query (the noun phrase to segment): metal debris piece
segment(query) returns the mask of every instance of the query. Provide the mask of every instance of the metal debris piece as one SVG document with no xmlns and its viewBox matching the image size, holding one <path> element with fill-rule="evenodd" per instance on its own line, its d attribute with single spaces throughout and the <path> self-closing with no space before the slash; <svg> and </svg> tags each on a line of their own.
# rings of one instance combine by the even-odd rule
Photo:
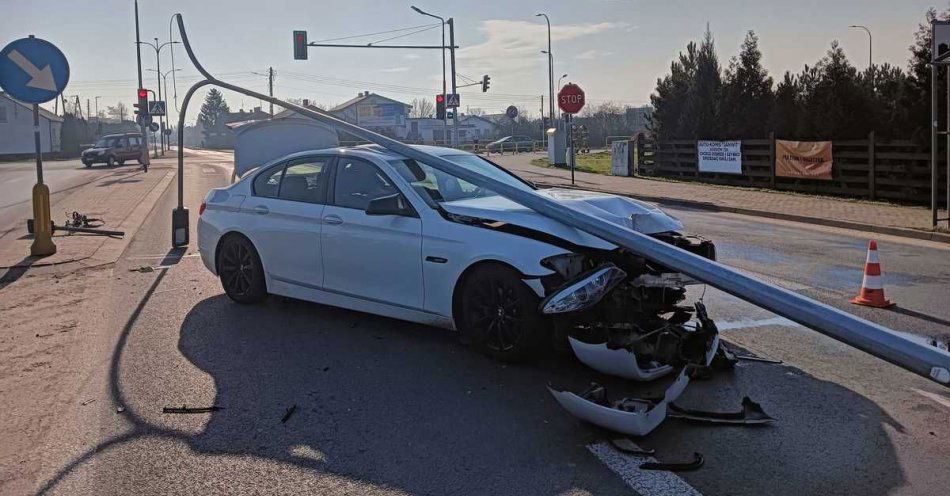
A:
<svg viewBox="0 0 950 496">
<path fill-rule="evenodd" d="M 610 443 L 618 450 L 624 453 L 643 456 L 651 456 L 655 454 L 655 449 L 647 449 L 643 448 L 627 437 L 619 437 L 617 438 L 611 438 Z"/>
<path fill-rule="evenodd" d="M 681 463 L 663 462 L 650 462 L 644 463 L 639 466 L 639 469 L 644 470 L 659 470 L 675 472 L 694 471 L 702 467 L 704 463 L 704 457 L 699 453 L 694 451 L 694 461 Z"/>
<path fill-rule="evenodd" d="M 187 407 L 185 404 L 180 407 L 163 407 L 163 413 L 180 414 L 190 414 L 207 413 L 217 411 L 223 408 L 218 406 L 200 407 Z"/>
<path fill-rule="evenodd" d="M 123 406 L 117 406 L 116 408 L 116 412 L 118 413 L 122 413 L 125 411 L 125 407 Z"/>
<path fill-rule="evenodd" d="M 130 272 L 137 272 L 144 273 L 153 272 L 154 268 L 150 266 L 140 266 L 140 267 L 129 269 Z"/>
<path fill-rule="evenodd" d="M 668 417 L 706 423 L 740 425 L 758 425 L 775 422 L 777 420 L 765 413 L 760 404 L 755 402 L 747 396 L 742 399 L 742 407 L 741 411 L 735 412 L 712 412 L 682 408 L 671 402 L 668 406 Z"/>
<path fill-rule="evenodd" d="M 295 404 L 290 407 L 287 410 L 281 420 L 281 423 L 285 423 L 293 414 L 297 408 L 296 404 Z"/>
<path fill-rule="evenodd" d="M 752 356 L 746 355 L 736 355 L 737 360 L 753 361 L 767 363 L 778 364 L 782 364 L 783 362 L 782 360 L 770 359 Z"/>
<path fill-rule="evenodd" d="M 100 228 L 104 223 L 103 219 L 94 218 L 90 218 L 84 214 L 80 214 L 78 211 L 73 211 L 72 214 L 67 214 L 67 219 L 65 222 L 65 227 L 84 228 Z"/>
</svg>

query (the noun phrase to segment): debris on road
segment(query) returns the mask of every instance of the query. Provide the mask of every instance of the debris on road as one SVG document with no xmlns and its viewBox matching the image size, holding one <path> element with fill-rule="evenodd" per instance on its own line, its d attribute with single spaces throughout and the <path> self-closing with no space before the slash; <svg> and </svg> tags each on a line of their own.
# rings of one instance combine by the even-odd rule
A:
<svg viewBox="0 0 950 496">
<path fill-rule="evenodd" d="M 742 407 L 741 411 L 735 412 L 710 412 L 698 410 L 681 408 L 673 403 L 669 404 L 668 417 L 705 423 L 739 425 L 758 425 L 775 422 L 776 419 L 766 414 L 760 404 L 755 402 L 747 396 L 742 399 Z"/>
<path fill-rule="evenodd" d="M 694 457 L 693 461 L 689 462 L 676 463 L 672 462 L 651 462 L 643 463 L 638 467 L 642 470 L 658 470 L 675 472 L 694 471 L 702 467 L 704 463 L 704 458 L 700 453 L 694 452 Z"/>
<path fill-rule="evenodd" d="M 218 406 L 200 407 L 187 407 L 185 404 L 180 407 L 163 407 L 163 413 L 176 414 L 190 414 L 207 413 L 221 410 L 223 408 Z"/>
<path fill-rule="evenodd" d="M 736 355 L 737 360 L 752 361 L 775 364 L 781 364 L 784 362 L 781 360 L 771 359 L 758 357 L 747 355 Z"/>
<path fill-rule="evenodd" d="M 297 405 L 295 404 L 290 407 L 287 410 L 283 416 L 281 420 L 281 423 L 286 423 L 287 421 L 293 414 L 296 411 Z"/>
<path fill-rule="evenodd" d="M 141 267 L 133 268 L 129 269 L 129 272 L 136 272 L 145 273 L 152 272 L 156 269 L 150 266 L 139 266 Z"/>
<path fill-rule="evenodd" d="M 628 454 L 644 456 L 651 456 L 655 454 L 655 450 L 643 448 L 627 437 L 620 437 L 616 438 L 610 438 L 610 444 L 620 451 Z"/>
</svg>

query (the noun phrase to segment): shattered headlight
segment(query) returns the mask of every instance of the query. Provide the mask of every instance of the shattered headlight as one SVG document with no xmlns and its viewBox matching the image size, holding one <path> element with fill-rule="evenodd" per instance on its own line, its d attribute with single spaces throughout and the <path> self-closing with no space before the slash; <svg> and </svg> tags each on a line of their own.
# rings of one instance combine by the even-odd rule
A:
<svg viewBox="0 0 950 496">
<path fill-rule="evenodd" d="M 575 282 L 570 283 L 564 287 L 543 300 L 541 304 L 541 312 L 546 315 L 573 312 L 589 308 L 595 305 L 617 284 L 626 278 L 627 273 L 612 264 L 607 264 L 579 277 Z"/>
</svg>

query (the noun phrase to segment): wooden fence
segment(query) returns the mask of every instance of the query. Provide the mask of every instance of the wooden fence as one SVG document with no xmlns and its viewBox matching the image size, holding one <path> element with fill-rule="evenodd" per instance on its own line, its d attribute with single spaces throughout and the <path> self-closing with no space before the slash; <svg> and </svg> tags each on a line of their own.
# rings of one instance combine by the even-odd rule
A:
<svg viewBox="0 0 950 496">
<path fill-rule="evenodd" d="M 902 203 L 930 205 L 931 168 L 929 148 L 907 140 L 877 141 L 873 132 L 865 140 L 833 140 L 833 180 L 804 179 L 775 176 L 775 155 L 774 138 L 742 140 L 742 175 L 699 172 L 697 164 L 697 140 L 676 140 L 642 143 L 638 148 L 638 170 L 640 174 L 717 184 L 775 189 L 809 193 L 889 200 Z M 942 150 L 938 157 L 940 176 L 938 180 L 938 198 L 943 199 L 946 191 L 946 152 Z"/>
</svg>

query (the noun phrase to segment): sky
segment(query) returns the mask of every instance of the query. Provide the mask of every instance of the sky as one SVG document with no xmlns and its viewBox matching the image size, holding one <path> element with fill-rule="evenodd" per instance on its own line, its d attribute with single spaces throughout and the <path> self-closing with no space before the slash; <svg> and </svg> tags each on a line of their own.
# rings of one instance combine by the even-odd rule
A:
<svg viewBox="0 0 950 496">
<path fill-rule="evenodd" d="M 414 98 L 434 99 L 442 85 L 442 51 L 311 47 L 306 62 L 292 59 L 292 30 L 307 30 L 310 42 L 393 30 L 386 34 L 341 40 L 336 43 L 366 43 L 413 32 L 401 28 L 432 28 L 387 43 L 439 45 L 442 34 L 437 20 L 414 12 L 409 5 L 455 20 L 459 85 L 491 75 L 491 87 L 485 94 L 478 85 L 460 89 L 462 105 L 496 113 L 513 104 L 536 116 L 547 93 L 547 28 L 539 11 L 551 17 L 555 79 L 576 83 L 585 90 L 589 106 L 609 101 L 624 105 L 646 105 L 658 79 L 668 72 L 670 63 L 689 41 L 700 39 L 708 23 L 724 67 L 736 53 L 748 29 L 759 35 L 764 67 L 778 80 L 787 69 L 796 72 L 821 58 L 836 39 L 859 70 L 868 65 L 868 35 L 862 30 L 849 28 L 853 23 L 867 26 L 873 34 L 873 62 L 906 67 L 913 36 L 928 7 L 947 8 L 947 4 L 924 0 L 704 0 L 465 0 L 342 0 L 139 0 L 141 40 L 169 42 L 169 20 L 176 11 L 183 14 L 188 35 L 200 62 L 220 79 L 266 94 L 268 67 L 275 69 L 275 97 L 306 98 L 328 106 L 341 103 L 366 90 L 408 103 Z M 61 47 L 70 63 L 71 77 L 64 95 L 97 102 L 101 112 L 120 101 L 131 107 L 137 86 L 133 0 L 0 0 L 0 46 L 32 33 Z M 177 93 L 179 104 L 189 85 L 201 79 L 179 44 L 174 46 L 176 90 L 169 74 L 170 108 Z M 143 44 L 142 55 L 144 86 L 155 89 L 156 51 Z M 225 90 L 225 98 L 233 111 L 261 106 L 261 101 Z M 205 92 L 201 89 L 189 107 L 185 121 L 193 122 Z M 172 69 L 171 51 L 167 46 L 160 51 L 162 72 Z M 171 37 L 180 40 L 176 26 Z"/>
</svg>

